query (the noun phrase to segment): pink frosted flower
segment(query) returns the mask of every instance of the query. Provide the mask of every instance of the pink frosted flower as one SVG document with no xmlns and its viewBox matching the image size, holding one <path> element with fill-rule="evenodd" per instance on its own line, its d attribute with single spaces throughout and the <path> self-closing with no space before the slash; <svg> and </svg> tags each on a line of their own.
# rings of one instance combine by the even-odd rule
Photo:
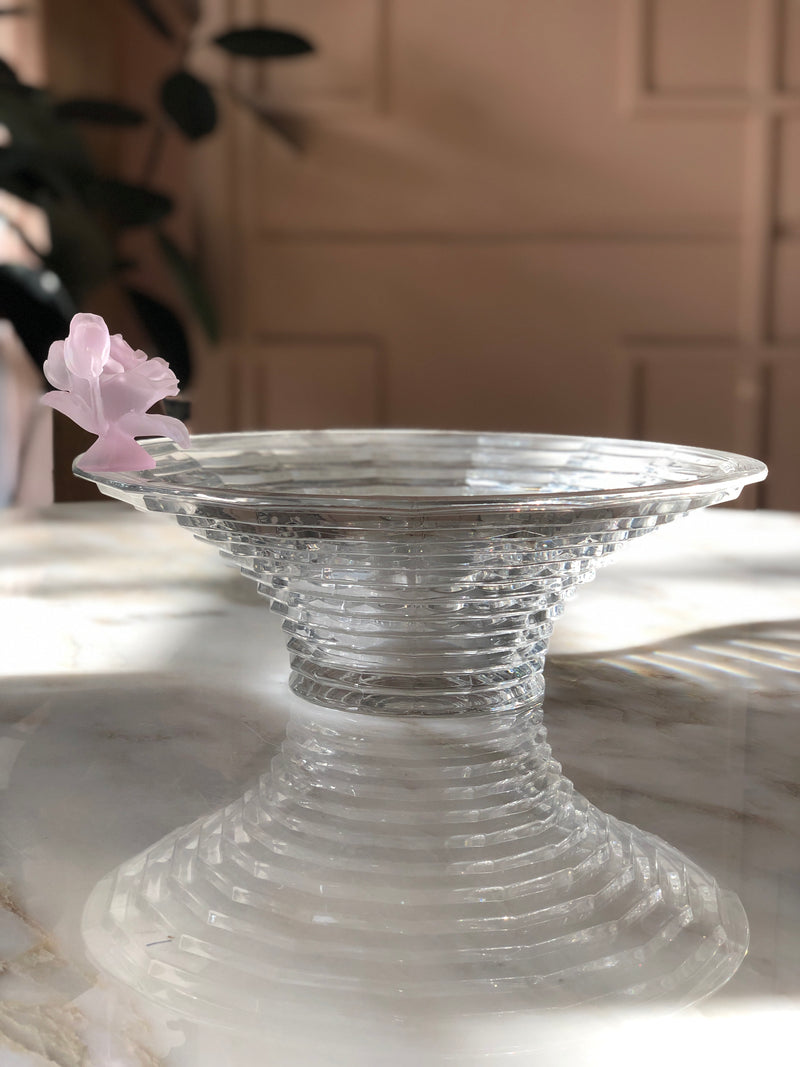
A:
<svg viewBox="0 0 800 1067">
<path fill-rule="evenodd" d="M 80 458 L 83 470 L 96 472 L 144 470 L 155 466 L 155 459 L 133 439 L 138 436 L 168 436 L 182 447 L 189 445 L 189 432 L 177 418 L 147 412 L 149 408 L 167 396 L 176 396 L 179 390 L 177 379 L 163 358 L 148 359 L 144 352 L 133 350 L 120 335 L 111 336 L 103 318 L 85 313 L 73 316 L 67 340 L 52 343 L 43 369 L 45 376 L 56 389 L 42 397 L 42 402 L 66 415 L 83 428 L 98 435 L 98 439 Z"/>
</svg>

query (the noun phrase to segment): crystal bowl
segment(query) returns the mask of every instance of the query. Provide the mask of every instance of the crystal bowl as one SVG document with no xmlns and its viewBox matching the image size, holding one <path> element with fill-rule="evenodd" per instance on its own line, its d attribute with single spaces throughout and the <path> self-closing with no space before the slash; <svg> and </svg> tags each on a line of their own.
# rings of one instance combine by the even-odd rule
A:
<svg viewBox="0 0 800 1067">
<path fill-rule="evenodd" d="M 702 507 L 730 500 L 767 472 L 758 460 L 710 450 L 646 442 L 538 435 L 372 430 L 233 434 L 194 437 L 187 451 L 165 441 L 147 442 L 157 467 L 144 473 L 84 474 L 104 492 L 144 510 L 167 513 L 239 566 L 282 618 L 291 671 L 287 738 L 273 762 L 239 800 L 175 831 L 101 880 L 85 907 L 84 934 L 90 956 L 104 969 L 170 1010 L 222 1025 L 343 1045 L 365 1030 L 396 1035 L 424 1026 L 454 1031 L 467 1020 L 483 1020 L 493 1048 L 514 1013 L 539 1013 L 598 1004 L 689 1004 L 713 992 L 735 972 L 747 950 L 747 922 L 739 900 L 694 862 L 654 835 L 603 813 L 577 793 L 550 752 L 543 720 L 543 668 L 553 622 L 568 599 L 622 544 Z"/>
</svg>

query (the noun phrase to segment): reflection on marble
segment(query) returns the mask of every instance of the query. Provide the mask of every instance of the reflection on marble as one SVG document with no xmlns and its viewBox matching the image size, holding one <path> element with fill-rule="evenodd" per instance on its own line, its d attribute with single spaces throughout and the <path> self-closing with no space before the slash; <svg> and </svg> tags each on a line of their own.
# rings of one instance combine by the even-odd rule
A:
<svg viewBox="0 0 800 1067">
<path fill-rule="evenodd" d="M 257 1048 L 243 1038 L 170 1018 L 93 971 L 84 954 L 78 924 L 87 892 L 105 872 L 173 828 L 236 797 L 258 775 L 281 740 L 288 706 L 285 659 L 278 627 L 251 585 L 168 520 L 101 503 L 4 514 L 0 519 L 0 805 L 0 1067 L 190 1067 L 313 1066 L 341 1061 L 297 1049 Z M 781 1049 L 800 1019 L 800 516 L 718 510 L 696 516 L 628 547 L 618 562 L 580 592 L 557 627 L 547 670 L 547 719 L 551 744 L 579 789 L 604 809 L 656 833 L 687 853 L 741 896 L 751 923 L 751 950 L 737 976 L 713 1000 L 679 1017 L 583 1014 L 577 1019 L 510 1023 L 502 1044 L 518 1054 L 495 1062 L 585 1064 L 749 1061 Z M 372 1047 L 351 1052 L 347 1064 L 469 1063 L 475 1036 L 466 1024 L 459 1034 L 418 1034 L 412 1051 Z"/>
</svg>

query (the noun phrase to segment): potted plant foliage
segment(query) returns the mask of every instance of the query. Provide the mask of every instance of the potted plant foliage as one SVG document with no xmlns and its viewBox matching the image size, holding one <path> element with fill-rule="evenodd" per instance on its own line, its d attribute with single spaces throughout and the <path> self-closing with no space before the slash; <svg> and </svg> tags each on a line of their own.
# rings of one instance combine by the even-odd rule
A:
<svg viewBox="0 0 800 1067">
<path fill-rule="evenodd" d="M 191 378 L 191 348 L 178 306 L 189 309 L 212 344 L 219 336 L 215 310 L 195 262 L 168 233 L 164 224 L 174 210 L 173 200 L 152 181 L 168 136 L 173 134 L 194 143 L 214 133 L 219 121 L 218 97 L 225 92 L 295 148 L 298 142 L 281 117 L 227 84 L 215 85 L 192 71 L 192 58 L 196 48 L 217 48 L 235 60 L 271 61 L 301 57 L 314 51 L 311 43 L 298 33 L 263 25 L 235 26 L 206 40 L 198 34 L 202 7 L 199 0 L 118 0 L 131 5 L 155 35 L 170 43 L 176 62 L 157 87 L 157 106 L 151 115 L 116 99 L 60 99 L 48 89 L 23 83 L 10 62 L 0 60 L 0 191 L 0 221 L 26 251 L 20 262 L 0 262 L 0 318 L 10 320 L 33 361 L 41 368 L 52 341 L 65 336 L 74 312 L 92 309 L 92 294 L 111 281 L 120 288 L 148 338 L 150 355 L 166 355 L 184 388 Z M 99 168 L 85 145 L 83 132 L 88 123 L 127 129 L 150 126 L 141 182 L 128 182 Z M 163 258 L 175 283 L 172 298 L 133 283 L 134 264 L 122 252 L 123 237 L 133 228 L 149 230 L 157 254 Z M 50 239 L 43 245 L 3 207 L 10 198 L 39 209 L 46 220 Z M 0 2 L 0 18 L 26 18 L 26 6 Z"/>
</svg>

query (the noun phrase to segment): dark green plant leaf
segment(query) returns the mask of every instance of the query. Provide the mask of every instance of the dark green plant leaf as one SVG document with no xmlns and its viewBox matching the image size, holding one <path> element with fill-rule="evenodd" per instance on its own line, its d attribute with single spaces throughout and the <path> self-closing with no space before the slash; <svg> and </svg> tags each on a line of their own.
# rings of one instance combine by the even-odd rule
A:
<svg viewBox="0 0 800 1067">
<path fill-rule="evenodd" d="M 79 98 L 59 102 L 54 105 L 54 113 L 61 119 L 128 127 L 140 126 L 147 118 L 142 112 L 125 104 L 114 101 L 88 98 Z"/>
<path fill-rule="evenodd" d="M 0 86 L 4 89 L 12 89 L 17 90 L 21 84 L 13 68 L 4 60 L 0 57 Z"/>
<path fill-rule="evenodd" d="M 217 124 L 217 106 L 208 85 L 186 70 L 179 70 L 168 76 L 163 83 L 161 89 L 161 101 L 165 111 L 186 137 L 191 140 L 197 140 L 211 133 Z"/>
<path fill-rule="evenodd" d="M 230 30 L 214 38 L 212 42 L 232 55 L 255 58 L 289 58 L 308 54 L 315 49 L 309 40 L 295 33 L 261 26 L 253 26 Z"/>
<path fill-rule="evenodd" d="M 174 41 L 174 35 L 171 29 L 151 0 L 128 0 L 156 32 L 160 34 L 165 40 Z"/>
<path fill-rule="evenodd" d="M 126 291 L 153 344 L 153 348 L 148 354 L 159 356 L 167 361 L 179 380 L 182 390 L 189 385 L 191 378 L 191 356 L 187 337 L 181 321 L 170 308 L 141 290 L 128 287 Z"/>
<path fill-rule="evenodd" d="M 0 150 L 0 187 L 29 202 L 41 204 L 47 196 L 61 197 L 73 195 L 87 179 L 60 165 L 61 161 L 55 160 L 45 151 L 38 151 L 13 144 Z"/>
<path fill-rule="evenodd" d="M 37 165 L 38 161 L 34 153 L 13 144 L 9 146 L 0 148 L 0 187 L 29 202 L 37 202 L 43 189 L 58 194 L 63 187 L 53 184 L 48 178 L 46 170 L 40 170 Z"/>
<path fill-rule="evenodd" d="M 0 266 L 0 306 L 3 310 L 3 316 L 11 321 L 23 344 L 39 368 L 44 364 L 51 343 L 67 336 L 70 321 L 76 309 L 57 276 L 48 270 L 36 270 L 18 265 L 4 264 Z"/>
<path fill-rule="evenodd" d="M 159 230 L 156 234 L 160 249 L 176 280 L 188 304 L 200 323 L 208 340 L 212 343 L 219 341 L 219 328 L 215 309 L 196 266 L 171 239 L 168 235 Z"/>
<path fill-rule="evenodd" d="M 87 204 L 104 209 L 119 227 L 133 227 L 157 223 L 170 214 L 173 208 L 173 201 L 163 194 L 142 186 L 135 185 L 112 179 L 96 179 L 87 194 Z"/>
<path fill-rule="evenodd" d="M 77 304 L 82 304 L 92 290 L 113 276 L 115 255 L 111 240 L 96 213 L 75 195 L 67 198 L 46 198 L 42 206 L 47 212 L 51 236 L 51 249 L 44 259 L 47 266 L 59 276 Z"/>
<path fill-rule="evenodd" d="M 11 142 L 16 149 L 26 149 L 49 161 L 50 168 L 71 176 L 89 174 L 92 169 L 88 154 L 75 127 L 70 123 L 65 123 L 56 115 L 49 95 L 41 90 L 21 85 L 17 87 L 0 87 L 0 120 L 8 128 Z"/>
</svg>

